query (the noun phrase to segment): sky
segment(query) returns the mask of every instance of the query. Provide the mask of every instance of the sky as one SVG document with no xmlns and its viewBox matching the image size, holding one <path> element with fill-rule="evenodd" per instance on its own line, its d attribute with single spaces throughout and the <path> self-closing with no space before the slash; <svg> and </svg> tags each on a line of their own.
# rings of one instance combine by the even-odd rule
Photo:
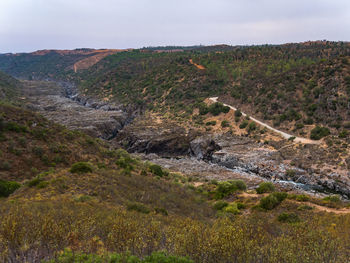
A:
<svg viewBox="0 0 350 263">
<path fill-rule="evenodd" d="M 350 0 L 0 0 L 0 53 L 15 52 L 27 52 L 44 49 L 107 48 L 139 48 L 147 46 L 182 45 L 204 45 L 223 44 L 236 45 L 275 44 L 315 40 L 350 41 Z"/>
</svg>

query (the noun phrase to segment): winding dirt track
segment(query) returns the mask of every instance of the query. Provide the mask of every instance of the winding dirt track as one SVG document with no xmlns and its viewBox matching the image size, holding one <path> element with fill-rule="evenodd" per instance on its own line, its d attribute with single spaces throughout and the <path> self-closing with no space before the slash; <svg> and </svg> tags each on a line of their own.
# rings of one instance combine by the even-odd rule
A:
<svg viewBox="0 0 350 263">
<path fill-rule="evenodd" d="M 292 137 L 294 137 L 296 138 L 292 141 L 296 143 L 311 144 L 319 144 L 322 142 L 301 137 L 297 137 L 293 135 L 287 133 L 274 128 L 267 124 L 258 120 L 255 118 L 251 116 L 249 116 L 250 119 L 262 126 L 282 136 L 283 138 L 288 139 Z M 212 97 L 208 99 L 214 102 L 218 102 L 218 97 Z M 223 103 L 224 105 L 229 107 L 230 108 L 235 111 L 237 110 L 236 108 L 230 105 Z M 242 112 L 243 117 L 248 115 Z"/>
</svg>

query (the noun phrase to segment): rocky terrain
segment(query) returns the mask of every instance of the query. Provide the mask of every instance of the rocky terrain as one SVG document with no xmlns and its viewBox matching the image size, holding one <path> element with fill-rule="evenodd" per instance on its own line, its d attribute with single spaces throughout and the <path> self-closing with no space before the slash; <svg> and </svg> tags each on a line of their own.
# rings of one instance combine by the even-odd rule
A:
<svg viewBox="0 0 350 263">
<path fill-rule="evenodd" d="M 24 95 L 23 99 L 29 109 L 37 111 L 49 119 L 73 129 L 83 131 L 92 136 L 108 140 L 116 147 L 121 146 L 134 153 L 142 153 L 141 157 L 162 165 L 172 170 L 181 172 L 190 176 L 198 174 L 200 180 L 223 180 L 244 178 L 252 187 L 263 180 L 272 180 L 285 190 L 307 191 L 311 193 L 329 192 L 340 193 L 345 199 L 350 196 L 350 184 L 349 175 L 345 169 L 337 170 L 332 169 L 332 164 L 325 169 L 324 163 L 331 163 L 332 159 L 327 156 L 327 152 L 320 145 L 304 145 L 286 141 L 272 142 L 268 146 L 261 142 L 259 143 L 248 137 L 239 136 L 229 133 L 206 133 L 197 129 L 182 126 L 178 123 L 164 118 L 160 119 L 148 114 L 141 114 L 140 110 L 102 101 L 95 100 L 90 97 L 79 95 L 73 85 L 66 83 L 61 83 L 30 81 L 24 81 Z"/>
</svg>

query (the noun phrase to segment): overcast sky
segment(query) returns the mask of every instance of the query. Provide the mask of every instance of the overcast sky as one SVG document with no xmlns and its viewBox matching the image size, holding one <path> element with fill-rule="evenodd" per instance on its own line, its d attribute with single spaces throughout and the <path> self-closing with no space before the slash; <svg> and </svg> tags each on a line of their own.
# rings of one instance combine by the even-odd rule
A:
<svg viewBox="0 0 350 263">
<path fill-rule="evenodd" d="M 233 45 L 298 42 L 321 39 L 350 41 L 350 0 L 0 0 L 0 53 L 11 52 L 25 52 L 43 49 L 71 49 L 83 47 L 100 48 L 135 48 L 147 46 L 174 45 L 220 44 L 224 43 Z"/>
</svg>

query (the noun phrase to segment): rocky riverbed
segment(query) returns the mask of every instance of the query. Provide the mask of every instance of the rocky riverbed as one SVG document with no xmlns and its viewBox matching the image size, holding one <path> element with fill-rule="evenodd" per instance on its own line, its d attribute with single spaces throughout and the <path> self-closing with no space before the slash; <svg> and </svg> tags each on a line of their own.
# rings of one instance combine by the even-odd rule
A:
<svg viewBox="0 0 350 263">
<path fill-rule="evenodd" d="M 138 153 L 141 158 L 161 165 L 173 171 L 177 171 L 196 178 L 197 181 L 243 179 L 251 189 L 262 181 L 270 180 L 275 182 L 280 188 L 302 192 L 317 193 L 321 191 L 328 191 L 341 194 L 345 198 L 350 197 L 350 177 L 347 171 L 328 173 L 313 166 L 328 161 L 326 154 L 320 146 L 287 145 L 288 143 L 266 145 L 255 141 L 251 138 L 239 136 L 230 133 L 222 134 L 210 134 L 186 127 L 169 120 L 159 120 L 153 116 L 149 116 L 132 107 L 126 108 L 121 105 L 98 101 L 88 97 L 79 95 L 73 86 L 68 83 L 36 82 L 25 82 L 24 100 L 28 108 L 39 112 L 49 119 L 73 129 L 77 129 L 85 132 L 92 136 L 101 138 L 109 141 L 113 147 L 121 146 L 134 153 Z"/>
</svg>

